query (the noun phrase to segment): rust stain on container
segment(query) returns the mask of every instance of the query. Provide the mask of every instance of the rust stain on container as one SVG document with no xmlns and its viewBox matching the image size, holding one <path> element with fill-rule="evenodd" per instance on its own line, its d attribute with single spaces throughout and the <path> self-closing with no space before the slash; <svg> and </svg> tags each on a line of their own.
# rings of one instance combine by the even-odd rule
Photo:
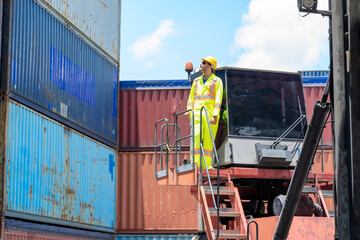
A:
<svg viewBox="0 0 360 240">
<path fill-rule="evenodd" d="M 33 185 L 31 184 L 30 186 L 29 195 L 32 196 L 33 192 Z"/>
<path fill-rule="evenodd" d="M 101 5 L 102 5 L 104 9 L 107 9 L 108 7 L 105 3 L 100 0 L 98 0 Z"/>
<path fill-rule="evenodd" d="M 191 194 L 189 186 L 158 186 L 155 176 L 155 157 L 154 152 L 119 152 L 118 157 L 119 164 L 117 166 L 119 173 L 117 181 L 117 199 L 116 222 L 116 228 L 118 233 L 143 233 L 151 231 L 153 233 L 167 232 L 168 233 L 196 233 L 198 229 L 198 220 L 197 201 Z M 169 158 L 174 159 L 174 154 L 172 151 Z M 183 154 L 189 154 L 188 152 Z"/>
<path fill-rule="evenodd" d="M 186 107 L 190 89 L 168 89 L 164 89 L 156 90 L 152 89 L 146 90 L 120 90 L 119 99 L 119 143 L 120 149 L 124 149 L 138 147 L 153 147 L 155 143 L 155 129 L 154 131 L 155 122 L 160 119 L 165 118 L 169 119 L 170 124 L 174 122 L 176 114 L 187 109 Z M 178 124 L 180 125 L 182 136 L 188 135 L 190 132 L 190 122 L 188 118 L 184 116 L 179 117 Z M 158 131 L 158 142 L 160 142 L 160 131 Z M 189 145 L 189 141 L 184 141 L 184 145 Z"/>
</svg>

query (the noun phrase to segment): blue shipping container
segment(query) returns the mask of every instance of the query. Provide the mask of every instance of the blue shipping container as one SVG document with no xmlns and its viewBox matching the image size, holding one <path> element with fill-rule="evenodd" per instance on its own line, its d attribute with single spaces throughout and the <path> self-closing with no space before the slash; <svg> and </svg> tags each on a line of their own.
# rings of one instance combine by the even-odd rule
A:
<svg viewBox="0 0 360 240">
<path fill-rule="evenodd" d="M 28 238 L 20 238 L 23 240 L 29 239 L 34 240 L 60 240 L 64 239 L 83 240 L 87 239 L 100 240 L 114 240 L 114 236 L 113 233 L 108 233 L 92 231 L 59 226 L 46 224 L 42 223 L 37 223 L 28 221 L 24 221 L 16 219 L 7 219 L 6 217 L 5 221 L 4 228 L 11 231 L 6 232 L 10 235 L 14 234 L 17 235 L 13 231 L 17 232 L 24 236 L 25 235 L 32 236 Z M 4 239 L 19 239 L 17 238 L 5 237 Z M 47 234 L 44 236 L 40 235 L 42 234 Z M 54 238 L 51 237 L 54 236 Z"/>
<path fill-rule="evenodd" d="M 10 88 L 11 92 L 10 97 L 35 109 L 112 147 L 116 147 L 117 139 L 117 103 L 118 71 L 117 67 L 108 61 L 76 34 L 33 0 L 13 0 L 11 29 L 10 54 Z"/>
<path fill-rule="evenodd" d="M 300 73 L 302 77 L 328 77 L 330 72 L 329 70 L 310 70 L 306 71 L 299 71 L 299 73 Z"/>
<path fill-rule="evenodd" d="M 116 151 L 92 140 L 18 103 L 11 101 L 8 108 L 7 142 L 6 197 L 6 215 L 10 217 L 26 219 L 76 227 L 78 225 L 84 228 L 113 232 L 115 227 L 116 181 Z"/>
<path fill-rule="evenodd" d="M 191 83 L 186 79 L 182 80 L 142 80 L 138 81 L 134 80 L 124 80 L 120 81 L 120 89 L 154 89 L 152 90 L 162 89 L 167 88 L 165 89 L 174 88 L 178 89 L 181 88 L 190 89 L 191 87 Z"/>
<path fill-rule="evenodd" d="M 121 0 L 90 1 L 86 0 L 78 0 L 74 1 L 68 0 L 67 1 L 61 0 L 36 0 L 41 3 L 46 2 L 45 6 L 49 5 L 53 8 L 64 18 L 69 22 L 75 26 L 78 29 L 87 37 L 113 58 L 115 60 L 119 63 L 120 31 L 120 10 Z"/>
</svg>

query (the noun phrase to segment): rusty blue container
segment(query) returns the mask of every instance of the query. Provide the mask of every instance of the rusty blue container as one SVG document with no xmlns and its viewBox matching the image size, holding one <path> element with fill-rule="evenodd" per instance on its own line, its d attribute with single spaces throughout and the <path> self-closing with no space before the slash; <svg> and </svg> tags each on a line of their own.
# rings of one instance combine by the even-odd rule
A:
<svg viewBox="0 0 360 240">
<path fill-rule="evenodd" d="M 100 231 L 114 232 L 115 226 L 116 180 L 116 151 L 73 130 L 21 104 L 10 101 L 8 108 L 6 164 L 6 200 L 5 204 L 7 217 L 44 222 L 50 224 L 62 225 Z"/>
<path fill-rule="evenodd" d="M 112 61 L 119 62 L 120 36 L 120 14 L 121 0 L 101 1 L 75 0 L 77 1 L 51 0 L 38 0 L 36 1 L 50 11 L 55 12 L 62 19 L 66 22 L 67 26 L 81 34 L 85 38 L 90 40 L 98 49 L 106 54 Z"/>
<path fill-rule="evenodd" d="M 82 34 L 67 26 L 65 22 L 50 10 L 45 8 L 36 1 L 30 0 L 12 0 L 10 32 L 10 97 L 60 122 L 110 146 L 116 149 L 117 139 L 118 62 L 110 61 L 108 57 L 91 44 Z"/>
</svg>

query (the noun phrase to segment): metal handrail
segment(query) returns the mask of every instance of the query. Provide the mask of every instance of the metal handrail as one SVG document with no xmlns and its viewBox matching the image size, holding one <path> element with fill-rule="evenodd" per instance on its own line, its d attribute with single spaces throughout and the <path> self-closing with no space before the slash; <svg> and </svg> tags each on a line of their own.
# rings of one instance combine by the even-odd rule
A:
<svg viewBox="0 0 360 240">
<path fill-rule="evenodd" d="M 203 160 L 206 168 L 206 171 L 213 200 L 215 208 L 217 211 L 217 234 L 216 239 L 218 239 L 220 230 L 219 227 L 220 218 L 219 213 L 219 201 L 220 203 L 219 195 L 220 197 L 219 190 L 219 167 L 220 165 L 216 148 L 213 135 L 211 128 L 209 119 L 206 108 L 207 107 L 203 106 L 200 111 L 200 151 L 201 149 L 200 156 L 200 168 L 199 181 L 199 185 L 203 186 L 202 179 L 202 163 L 201 159 Z M 202 125 L 203 123 L 202 118 L 203 110 L 205 110 L 206 122 L 208 126 L 212 141 L 214 154 L 217 162 L 217 203 L 215 202 L 215 198 L 209 173 L 208 170 L 208 166 L 207 168 L 206 161 L 203 147 L 202 130 Z"/>
<path fill-rule="evenodd" d="M 258 240 L 258 223 L 254 220 L 252 220 L 248 222 L 247 227 L 247 240 L 251 239 L 249 237 L 249 228 L 251 223 L 255 223 L 256 227 L 256 240 Z"/>
<path fill-rule="evenodd" d="M 166 146 L 166 155 L 167 153 L 166 160 L 166 175 L 168 175 L 168 157 L 169 151 L 173 151 L 175 148 L 175 159 L 177 159 L 177 150 L 179 150 L 180 151 L 180 155 L 178 156 L 181 156 L 181 144 L 180 145 L 180 150 L 177 146 L 176 142 L 185 139 L 186 137 L 190 137 L 192 136 L 181 137 L 181 130 L 180 126 L 176 123 L 175 124 L 171 124 L 167 118 L 164 118 L 159 120 L 155 123 L 155 175 L 157 178 L 157 160 L 158 162 L 157 155 L 157 150 L 160 146 L 161 147 L 161 151 L 160 155 L 161 161 L 161 170 L 163 170 L 163 154 L 164 146 Z M 168 128 L 169 126 L 173 126 L 175 130 L 175 140 L 177 136 L 177 133 L 179 133 L 179 138 L 175 143 L 173 148 L 172 149 L 169 145 L 169 132 Z M 161 134 L 161 143 L 157 145 L 157 134 L 158 124 L 165 121 L 165 124 L 162 125 L 160 130 Z M 166 126 L 166 131 L 165 136 L 166 134 L 166 139 L 164 142 L 164 129 Z"/>
<path fill-rule="evenodd" d="M 174 126 L 180 128 L 179 126 L 175 126 L 175 124 L 172 124 L 168 123 L 168 119 L 164 118 L 159 120 L 155 123 L 155 176 L 157 176 L 157 148 L 161 147 L 161 155 L 160 153 L 161 159 L 161 170 L 163 170 L 163 154 L 164 146 L 166 146 L 166 152 L 167 156 L 166 161 L 166 165 L 167 175 L 168 173 L 168 152 L 174 150 L 174 148 L 171 149 L 169 146 L 169 139 L 168 130 L 168 126 Z M 161 126 L 161 143 L 159 144 L 157 144 L 157 132 L 158 124 L 163 121 L 167 122 Z M 164 128 L 166 125 L 166 140 L 164 143 L 164 133 L 163 135 Z"/>
<path fill-rule="evenodd" d="M 166 146 L 169 151 L 173 151 L 175 148 L 175 143 L 173 148 L 171 148 L 169 144 L 169 140 L 168 127 L 171 126 L 175 128 L 175 129 L 178 128 L 180 135 L 181 138 L 181 130 L 179 125 L 176 126 L 175 124 L 167 123 L 168 124 L 163 124 L 161 128 L 161 135 L 162 143 L 158 145 L 155 145 L 155 147 L 159 147 L 165 145 L 166 145 Z M 163 129 L 166 125 L 166 142 L 163 142 Z"/>
<path fill-rule="evenodd" d="M 161 119 L 157 121 L 156 120 L 155 127 L 155 176 L 157 179 L 157 148 L 164 145 L 162 141 L 162 133 L 161 136 L 161 142 L 158 146 L 157 143 L 157 125 L 161 122 L 166 121 L 164 122 L 168 123 L 168 119 L 166 118 L 162 118 L 164 119 Z M 162 167 L 163 169 L 162 153 L 161 151 L 161 170 L 163 170 Z M 162 149 L 161 150 L 162 152 Z"/>
<path fill-rule="evenodd" d="M 181 137 L 181 131 L 178 139 L 177 136 L 177 131 L 175 131 L 175 167 L 178 167 L 177 162 L 179 162 L 179 166 L 181 166 L 181 140 L 182 140 L 193 137 L 194 135 L 194 127 L 192 127 L 191 130 L 192 131 L 191 135 L 186 135 L 188 136 Z M 179 116 L 186 113 L 191 112 L 192 120 L 192 126 L 194 126 L 194 113 L 193 109 L 189 109 L 187 110 L 186 110 L 176 114 L 175 118 L 174 125 L 178 126 L 177 122 Z M 191 163 L 194 165 L 194 141 L 192 141 L 192 155 L 193 155 Z M 177 150 L 178 148 L 179 150 L 179 160 L 177 157 Z M 179 148 L 178 147 L 178 142 L 180 146 Z M 180 126 L 179 129 L 180 131 Z"/>
</svg>

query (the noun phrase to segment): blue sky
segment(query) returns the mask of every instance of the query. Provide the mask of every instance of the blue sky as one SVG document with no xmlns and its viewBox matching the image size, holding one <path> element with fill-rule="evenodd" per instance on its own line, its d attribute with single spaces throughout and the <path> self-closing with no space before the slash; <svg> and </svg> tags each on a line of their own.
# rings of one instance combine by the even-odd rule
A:
<svg viewBox="0 0 360 240">
<path fill-rule="evenodd" d="M 199 67 L 200 58 L 212 55 L 217 59 L 219 67 L 225 66 L 285 71 L 314 70 L 321 70 L 328 69 L 329 62 L 328 49 L 328 19 L 318 15 L 311 14 L 302 18 L 297 9 L 296 0 L 280 0 L 274 1 L 264 0 L 225 0 L 221 1 L 209 0 L 205 1 L 193 0 L 122 0 L 121 19 L 120 80 L 187 79 L 187 74 L 184 70 L 186 62 L 192 62 L 195 67 Z M 326 0 L 319 0 L 319 8 L 326 9 L 327 5 L 320 5 Z M 277 6 L 272 5 L 276 2 Z"/>
</svg>

